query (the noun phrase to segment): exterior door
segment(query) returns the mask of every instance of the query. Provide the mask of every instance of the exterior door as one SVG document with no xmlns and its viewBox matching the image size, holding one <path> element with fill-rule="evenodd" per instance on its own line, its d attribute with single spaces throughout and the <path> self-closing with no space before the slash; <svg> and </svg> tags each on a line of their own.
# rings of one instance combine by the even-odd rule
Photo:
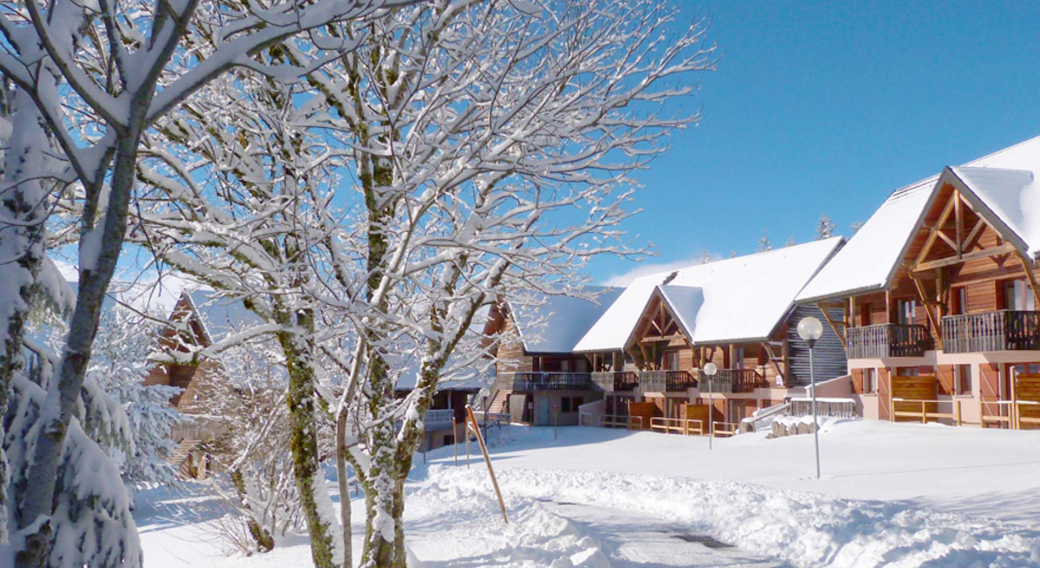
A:
<svg viewBox="0 0 1040 568">
<path fill-rule="evenodd" d="M 550 401 L 548 396 L 540 396 L 537 400 L 535 425 L 544 425 L 551 424 L 550 413 Z"/>
</svg>

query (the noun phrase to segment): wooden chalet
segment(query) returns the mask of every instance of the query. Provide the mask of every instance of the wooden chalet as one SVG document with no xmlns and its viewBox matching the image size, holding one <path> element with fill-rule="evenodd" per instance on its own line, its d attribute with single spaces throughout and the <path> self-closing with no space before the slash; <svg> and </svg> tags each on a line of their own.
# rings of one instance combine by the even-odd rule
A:
<svg viewBox="0 0 1040 568">
<path fill-rule="evenodd" d="M 894 192 L 864 226 L 803 291 L 797 301 L 841 314 L 829 321 L 846 348 L 850 376 L 846 388 L 864 417 L 1007 428 L 1039 428 L 1040 424 L 1040 301 L 1036 284 L 1040 246 L 1040 186 L 1035 180 L 1040 171 L 1040 141 L 1039 137 L 959 167 L 946 167 L 940 174 Z"/>
<path fill-rule="evenodd" d="M 577 425 L 579 420 L 578 407 L 603 397 L 592 382 L 592 368 L 588 357 L 574 352 L 574 346 L 622 292 L 621 288 L 589 286 L 584 291 L 595 296 L 595 300 L 566 296 L 538 295 L 497 305 L 491 310 L 484 332 L 487 337 L 496 337 L 496 378 L 490 390 L 489 412 L 494 413 L 508 413 L 513 422 L 541 425 Z"/>
<path fill-rule="evenodd" d="M 807 348 L 795 331 L 798 321 L 810 315 L 824 319 L 816 306 L 794 306 L 794 297 L 844 241 L 840 237 L 640 278 L 633 282 L 574 348 L 588 358 L 592 369 L 592 381 L 606 396 L 598 410 L 607 423 L 629 422 L 636 414 L 640 426 L 681 429 L 707 428 L 708 408 L 720 431 L 735 432 L 738 422 L 759 409 L 780 403 L 793 396 L 804 396 L 809 381 Z M 846 373 L 845 355 L 837 336 L 830 329 L 816 345 L 816 379 L 823 381 Z M 711 360 L 720 370 L 710 385 L 701 370 Z"/>
</svg>

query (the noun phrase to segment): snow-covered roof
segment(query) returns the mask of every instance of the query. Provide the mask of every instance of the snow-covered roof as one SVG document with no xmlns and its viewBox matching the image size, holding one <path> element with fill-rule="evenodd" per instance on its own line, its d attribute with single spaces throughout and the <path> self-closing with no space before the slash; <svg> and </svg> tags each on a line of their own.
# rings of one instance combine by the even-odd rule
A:
<svg viewBox="0 0 1040 568">
<path fill-rule="evenodd" d="M 862 227 L 805 288 L 797 298 L 800 303 L 867 292 L 885 288 L 897 269 L 938 190 L 947 181 L 945 172 L 894 191 Z M 1033 182 L 1040 167 L 1040 136 L 990 155 L 971 161 L 964 166 L 947 168 L 984 206 L 1020 240 L 1019 244 L 1033 255 L 1040 253 L 1040 192 Z"/>
<path fill-rule="evenodd" d="M 571 296 L 539 294 L 522 302 L 513 300 L 509 302 L 509 308 L 527 353 L 571 353 L 579 341 L 623 292 L 624 288 L 599 286 L 586 286 L 583 291 L 597 294 L 595 301 Z"/>
<path fill-rule="evenodd" d="M 690 340 L 695 344 L 725 343 L 744 340 L 767 340 L 789 311 L 797 294 L 843 242 L 841 236 L 827 239 L 756 254 L 694 266 L 639 278 L 631 284 L 578 343 L 575 350 L 581 352 L 619 350 L 627 345 L 652 295 L 658 291 L 678 318 Z"/>
<path fill-rule="evenodd" d="M 263 324 L 262 320 L 255 314 L 247 309 L 242 301 L 224 297 L 212 290 L 206 289 L 198 289 L 186 293 L 201 320 L 210 342 L 216 342 L 232 334 Z"/>
</svg>

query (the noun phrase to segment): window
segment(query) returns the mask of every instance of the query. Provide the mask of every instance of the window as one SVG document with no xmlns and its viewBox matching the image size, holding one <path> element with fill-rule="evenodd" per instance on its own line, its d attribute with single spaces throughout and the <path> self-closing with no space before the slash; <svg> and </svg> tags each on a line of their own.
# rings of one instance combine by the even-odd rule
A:
<svg viewBox="0 0 1040 568">
<path fill-rule="evenodd" d="M 918 367 L 901 367 L 897 369 L 896 375 L 906 377 L 915 377 L 920 375 L 920 371 Z"/>
<path fill-rule="evenodd" d="M 733 368 L 740 369 L 744 368 L 744 346 L 737 346 L 733 348 Z"/>
<path fill-rule="evenodd" d="M 578 412 L 580 407 L 584 402 L 582 397 L 561 397 L 560 412 Z"/>
<path fill-rule="evenodd" d="M 859 326 L 868 326 L 872 324 L 871 307 L 869 303 L 864 303 L 859 306 Z"/>
<path fill-rule="evenodd" d="M 958 315 L 967 313 L 967 288 L 962 286 L 951 289 L 951 315 Z"/>
<path fill-rule="evenodd" d="M 1024 279 L 1018 279 L 1004 282 L 1003 287 L 1005 308 L 1009 310 L 1026 311 L 1031 311 L 1035 309 L 1033 293 Z"/>
<path fill-rule="evenodd" d="M 913 299 L 901 299 L 897 301 L 897 323 L 906 325 L 915 324 L 916 308 L 916 301 Z"/>
<path fill-rule="evenodd" d="M 970 395 L 972 392 L 972 382 L 971 365 L 956 365 L 954 368 L 954 382 L 955 394 L 960 395 Z"/>
<path fill-rule="evenodd" d="M 662 368 L 665 370 L 679 370 L 679 351 L 668 351 L 663 353 Z"/>
<path fill-rule="evenodd" d="M 565 373 L 571 371 L 570 365 L 570 361 L 568 360 L 564 360 L 560 362 L 560 371 Z"/>
<path fill-rule="evenodd" d="M 863 369 L 863 380 L 862 393 L 872 393 L 876 392 L 876 370 L 872 368 Z"/>
</svg>

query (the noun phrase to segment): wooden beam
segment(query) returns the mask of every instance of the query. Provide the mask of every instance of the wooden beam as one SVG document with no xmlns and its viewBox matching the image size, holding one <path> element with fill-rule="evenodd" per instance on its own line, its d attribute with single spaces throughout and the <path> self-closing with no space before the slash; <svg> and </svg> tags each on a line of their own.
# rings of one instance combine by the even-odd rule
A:
<svg viewBox="0 0 1040 568">
<path fill-rule="evenodd" d="M 676 333 L 672 335 L 665 336 L 661 336 L 645 337 L 640 339 L 639 343 L 649 345 L 655 345 L 660 342 L 669 342 L 675 340 L 684 340 L 684 335 Z"/>
<path fill-rule="evenodd" d="M 941 329 L 932 313 L 931 309 L 928 303 L 927 296 L 924 289 L 923 284 L 918 277 L 911 275 L 913 281 L 920 297 L 924 303 L 927 318 L 936 332 L 939 350 L 942 350 Z"/>
<path fill-rule="evenodd" d="M 936 224 L 930 228 L 931 231 L 925 245 L 915 260 L 914 264 L 920 264 L 931 250 L 935 240 L 941 232 L 940 230 L 953 210 L 954 204 L 954 200 L 950 200 L 944 208 Z M 944 238 L 948 238 L 942 235 Z"/>
<path fill-rule="evenodd" d="M 955 223 L 956 243 L 955 248 L 959 259 L 963 253 L 962 242 L 963 217 L 962 206 L 962 198 L 959 190 L 955 190 Z"/>
<path fill-rule="evenodd" d="M 844 329 L 840 330 L 838 326 L 826 309 L 817 304 L 824 316 L 827 322 L 835 333 L 846 351 L 848 348 L 846 339 L 844 335 Z"/>
<path fill-rule="evenodd" d="M 949 237 L 941 230 L 937 230 L 937 234 L 955 253 L 959 255 L 960 253 L 959 245 L 954 240 Z"/>
<path fill-rule="evenodd" d="M 910 268 L 912 272 L 923 272 L 972 260 L 976 260 L 989 257 L 1015 253 L 1017 250 L 1012 243 L 1005 243 L 993 248 L 985 249 L 962 255 L 960 258 L 953 257 L 920 263 Z"/>
<path fill-rule="evenodd" d="M 1040 290 L 1037 289 L 1037 285 L 1033 271 L 1033 263 L 1028 260 L 1026 256 L 1019 251 L 1016 252 L 1021 262 L 1034 296 L 1034 309 L 1040 306 Z"/>
<path fill-rule="evenodd" d="M 981 230 L 987 225 L 980 216 L 975 225 L 971 230 L 965 239 L 962 244 L 962 252 L 968 252 L 974 240 L 981 232 Z"/>
</svg>

